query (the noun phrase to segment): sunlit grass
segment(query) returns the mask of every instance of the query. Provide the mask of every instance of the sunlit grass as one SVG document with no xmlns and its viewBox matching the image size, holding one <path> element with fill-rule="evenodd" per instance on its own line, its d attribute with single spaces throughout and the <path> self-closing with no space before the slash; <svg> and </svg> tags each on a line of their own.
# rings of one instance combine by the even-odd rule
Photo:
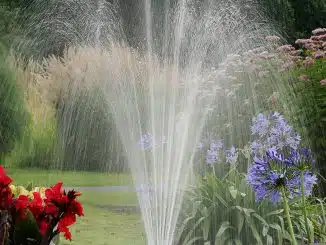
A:
<svg viewBox="0 0 326 245">
<path fill-rule="evenodd" d="M 85 204 L 86 205 L 94 206 L 101 205 L 101 206 L 110 205 L 122 206 L 137 205 L 137 197 L 135 192 L 106 192 L 86 191 L 82 191 L 82 195 L 80 198 L 81 202 Z"/>
<path fill-rule="evenodd" d="M 111 186 L 128 185 L 132 185 L 132 181 L 129 174 L 103 173 L 83 172 L 63 171 L 50 171 L 35 169 L 6 169 L 7 173 L 9 174 L 17 185 L 25 185 L 32 181 L 34 186 L 50 186 L 54 184 L 59 181 L 63 181 L 64 186 L 74 187 L 83 186 Z"/>
<path fill-rule="evenodd" d="M 128 244 L 139 245 L 144 245 L 145 242 L 140 214 L 127 214 L 123 213 L 119 214 L 110 212 L 104 209 L 95 208 L 89 205 L 84 205 L 84 209 L 85 216 L 80 219 L 72 228 L 72 242 L 66 241 L 62 238 L 60 244 L 69 245 L 67 244 L 76 245 L 92 244 L 97 245 L 124 245 Z"/>
<path fill-rule="evenodd" d="M 97 208 L 98 205 L 104 206 L 107 205 L 119 205 L 123 206 L 136 205 L 137 201 L 135 192 L 97 192 L 85 191 L 80 198 L 80 200 L 84 207 L 84 212 L 85 216 L 79 219 L 75 225 L 71 229 L 73 238 L 72 242 L 66 241 L 62 238 L 60 244 L 69 245 L 67 244 L 76 245 L 92 244 L 97 245 L 127 245 L 125 244 L 141 245 L 145 245 L 145 239 L 140 213 L 114 213 L 105 208 Z"/>
</svg>

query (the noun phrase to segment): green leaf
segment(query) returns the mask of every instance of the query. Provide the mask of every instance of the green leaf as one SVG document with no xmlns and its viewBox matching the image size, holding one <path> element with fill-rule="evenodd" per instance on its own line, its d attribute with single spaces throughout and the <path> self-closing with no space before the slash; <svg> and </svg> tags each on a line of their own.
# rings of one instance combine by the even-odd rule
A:
<svg viewBox="0 0 326 245">
<path fill-rule="evenodd" d="M 257 213 L 253 213 L 252 216 L 256 218 L 262 222 L 265 226 L 268 226 L 268 224 L 265 219 L 264 219 L 259 215 Z"/>
<path fill-rule="evenodd" d="M 231 226 L 229 221 L 226 221 L 222 223 L 216 235 L 216 241 L 220 241 L 225 232 L 229 229 L 233 229 L 233 227 Z"/>
<path fill-rule="evenodd" d="M 267 235 L 269 228 L 268 226 L 264 226 L 263 229 L 262 233 L 264 237 Z"/>
<path fill-rule="evenodd" d="M 284 212 L 284 209 L 281 209 L 277 210 L 270 212 L 264 216 L 266 216 L 266 217 L 274 215 L 280 214 Z"/>
<path fill-rule="evenodd" d="M 207 240 L 208 238 L 208 236 L 210 228 L 211 219 L 208 217 L 207 216 L 204 220 L 202 228 L 203 232 L 203 236 L 204 240 Z"/>
<path fill-rule="evenodd" d="M 266 240 L 266 245 L 273 245 L 273 238 L 269 235 L 267 235 Z"/>
<path fill-rule="evenodd" d="M 280 226 L 281 225 L 275 224 L 270 224 L 269 226 L 277 231 L 278 245 L 282 245 L 283 238 L 283 234 L 282 229 Z"/>
<path fill-rule="evenodd" d="M 238 192 L 239 191 L 235 189 L 234 186 L 230 186 L 229 189 L 229 191 L 230 193 L 234 200 L 235 199 L 236 199 Z"/>
<path fill-rule="evenodd" d="M 244 225 L 244 222 L 245 218 L 243 214 L 244 213 L 238 213 L 237 218 L 238 216 L 237 228 L 238 232 L 238 236 L 240 234 Z"/>
</svg>

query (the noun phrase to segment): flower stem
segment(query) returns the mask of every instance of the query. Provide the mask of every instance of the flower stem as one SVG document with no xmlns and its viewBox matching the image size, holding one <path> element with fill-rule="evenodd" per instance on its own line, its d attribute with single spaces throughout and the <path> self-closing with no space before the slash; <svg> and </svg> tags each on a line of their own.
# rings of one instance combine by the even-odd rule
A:
<svg viewBox="0 0 326 245">
<path fill-rule="evenodd" d="M 282 187 L 281 190 L 283 198 L 283 202 L 285 214 L 287 219 L 288 223 L 289 230 L 292 242 L 292 245 L 297 245 L 297 242 L 295 238 L 293 227 L 289 211 L 290 210 L 289 207 L 288 200 L 285 191 L 284 187 Z"/>
<path fill-rule="evenodd" d="M 305 172 L 301 171 L 301 187 L 302 205 L 302 209 L 305 221 L 305 226 L 308 237 L 308 243 L 311 244 L 312 244 L 313 241 L 311 233 L 309 228 L 307 215 L 306 204 L 305 195 L 304 178 L 304 173 Z"/>
</svg>

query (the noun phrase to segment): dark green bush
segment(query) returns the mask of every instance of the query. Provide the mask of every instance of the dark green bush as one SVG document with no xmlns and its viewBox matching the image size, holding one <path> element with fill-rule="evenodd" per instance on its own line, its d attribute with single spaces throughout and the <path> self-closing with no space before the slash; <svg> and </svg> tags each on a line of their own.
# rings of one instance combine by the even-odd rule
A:
<svg viewBox="0 0 326 245">
<path fill-rule="evenodd" d="M 0 106 L 0 154 L 2 155 L 10 151 L 14 145 L 14 142 L 22 137 L 24 131 L 24 127 L 28 124 L 29 120 L 29 115 L 25 105 L 24 100 L 23 91 L 17 86 L 14 72 L 10 68 L 7 60 L 4 53 L 0 54 L 0 97 L 1 101 Z"/>
<path fill-rule="evenodd" d="M 59 128 L 59 132 L 62 142 L 62 150 L 64 155 L 63 168 L 67 169 L 82 170 L 101 171 L 105 170 L 110 171 L 122 171 L 126 169 L 123 156 L 121 143 L 109 112 L 107 102 L 103 94 L 99 89 L 91 89 L 87 90 L 69 91 L 67 96 L 59 101 L 57 107 L 57 116 Z"/>
<path fill-rule="evenodd" d="M 293 70 L 293 75 L 295 78 L 293 85 L 293 89 L 298 99 L 297 104 L 293 104 L 292 107 L 296 117 L 302 122 L 303 126 L 306 130 L 306 137 L 310 140 L 312 149 L 316 156 L 316 162 L 321 175 L 325 178 L 326 174 L 326 167 L 325 163 L 326 159 L 326 134 L 325 130 L 326 126 L 326 86 L 320 84 L 321 79 L 326 79 L 326 59 L 322 59 L 316 61 L 311 67 L 300 67 Z M 326 192 L 326 185 L 325 181 L 322 181 L 320 190 L 325 194 Z M 300 81 L 299 77 L 302 75 L 307 75 L 309 80 L 305 81 Z"/>
<path fill-rule="evenodd" d="M 7 157 L 5 161 L 7 165 L 15 167 L 26 168 L 32 168 L 53 169 L 59 166 L 60 160 L 60 153 L 57 146 L 59 142 L 57 141 L 56 122 L 54 117 L 50 117 L 41 122 L 32 122 L 25 127 L 24 134 L 21 140 L 16 142 L 15 147 Z"/>
</svg>

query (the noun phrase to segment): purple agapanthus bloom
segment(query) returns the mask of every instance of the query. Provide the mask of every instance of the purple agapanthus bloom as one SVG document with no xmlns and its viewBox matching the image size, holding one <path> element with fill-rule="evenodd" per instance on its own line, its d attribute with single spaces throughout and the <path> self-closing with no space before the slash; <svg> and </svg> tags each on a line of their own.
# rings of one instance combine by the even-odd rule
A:
<svg viewBox="0 0 326 245">
<path fill-rule="evenodd" d="M 289 162 L 294 165 L 299 169 L 309 169 L 314 168 L 315 160 L 314 160 L 312 152 L 309 149 L 305 148 L 301 148 L 296 151 L 292 151 L 290 154 L 289 158 Z"/>
<path fill-rule="evenodd" d="M 267 116 L 261 113 L 254 119 L 251 128 L 252 134 L 255 138 L 251 146 L 252 153 L 255 155 L 260 155 L 268 149 L 272 147 L 278 150 L 290 149 L 295 150 L 297 149 L 301 139 L 300 137 L 286 121 L 282 115 L 281 116 L 279 112 L 275 112 Z"/>
<path fill-rule="evenodd" d="M 238 157 L 238 153 L 235 147 L 233 146 L 228 150 L 226 150 L 226 162 L 229 163 L 234 163 L 236 162 Z"/>
<path fill-rule="evenodd" d="M 210 144 L 210 148 L 207 150 L 206 157 L 206 163 L 210 165 L 216 163 L 219 157 L 219 151 L 222 147 L 223 149 L 223 142 L 220 140 L 211 140 Z"/>
<path fill-rule="evenodd" d="M 207 151 L 206 158 L 206 163 L 210 165 L 215 164 L 213 163 L 217 162 L 219 156 L 218 151 L 213 149 L 213 150 L 211 149 Z"/>
<path fill-rule="evenodd" d="M 145 149 L 144 150 L 153 148 L 155 140 L 153 135 L 151 133 L 147 133 L 143 135 L 142 135 L 138 143 L 138 145 L 141 149 Z"/>
<path fill-rule="evenodd" d="M 265 136 L 263 135 L 267 134 L 270 123 L 270 122 L 269 118 L 262 113 L 261 113 L 257 115 L 257 117 L 253 121 L 253 125 L 251 127 L 252 134 L 258 134 L 260 136 Z"/>
<path fill-rule="evenodd" d="M 311 195 L 313 185 L 317 183 L 317 178 L 311 171 L 305 170 L 301 170 L 301 171 L 294 167 L 295 163 L 291 162 L 291 158 L 285 158 L 283 154 L 278 153 L 275 148 L 271 148 L 266 153 L 263 158 L 259 157 L 254 157 L 254 161 L 248 170 L 247 180 L 255 193 L 257 201 L 260 201 L 264 199 L 268 199 L 275 203 L 279 202 L 282 196 L 281 189 L 284 188 L 289 198 L 301 196 L 301 173 L 303 173 L 304 179 L 304 185 L 305 195 L 307 196 Z"/>
<path fill-rule="evenodd" d="M 160 138 L 156 137 L 155 137 L 150 133 L 146 133 L 141 136 L 139 142 L 138 140 L 138 145 L 141 149 L 146 150 L 152 149 L 152 148 L 160 146 L 167 143 L 167 142 L 164 136 Z"/>
</svg>

